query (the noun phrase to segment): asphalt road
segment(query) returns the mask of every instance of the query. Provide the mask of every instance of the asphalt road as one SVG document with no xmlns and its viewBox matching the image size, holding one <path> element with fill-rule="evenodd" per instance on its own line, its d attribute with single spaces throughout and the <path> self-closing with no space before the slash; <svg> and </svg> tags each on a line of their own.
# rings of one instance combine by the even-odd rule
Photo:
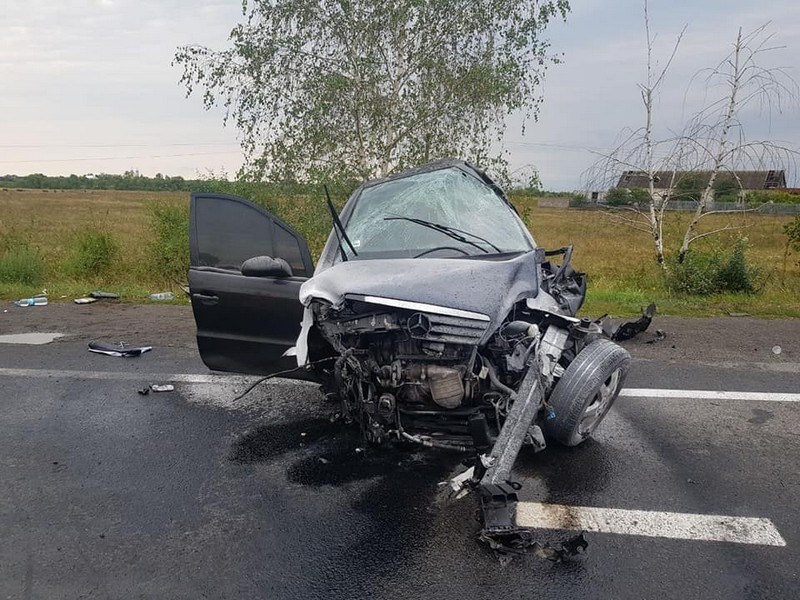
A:
<svg viewBox="0 0 800 600">
<path fill-rule="evenodd" d="M 621 397 L 593 440 L 571 450 L 553 446 L 539 454 L 524 454 L 516 468 L 523 500 L 576 507 L 591 507 L 683 515 L 720 515 L 768 519 L 785 546 L 590 531 L 588 553 L 559 565 L 528 555 L 504 566 L 475 539 L 479 528 L 474 497 L 443 503 L 438 483 L 460 471 L 459 458 L 433 451 L 413 453 L 362 448 L 353 433 L 327 421 L 329 409 L 311 385 L 267 382 L 236 403 L 232 400 L 246 385 L 245 379 L 210 377 L 185 337 L 133 360 L 89 354 L 79 330 L 71 336 L 44 346 L 0 345 L 0 598 L 574 598 L 798 598 L 800 555 L 799 402 L 787 401 Z M 799 393 L 800 349 L 796 322 L 729 322 L 731 328 L 752 330 L 736 349 L 733 341 L 720 348 L 690 347 L 691 334 L 707 324 L 673 321 L 665 342 L 630 345 L 635 361 L 628 388 Z M 147 384 L 172 382 L 177 391 L 143 396 L 135 391 Z M 561 540 L 570 534 L 558 528 L 541 530 L 542 540 Z M 766 351 L 778 337 L 783 341 L 780 358 Z"/>
</svg>

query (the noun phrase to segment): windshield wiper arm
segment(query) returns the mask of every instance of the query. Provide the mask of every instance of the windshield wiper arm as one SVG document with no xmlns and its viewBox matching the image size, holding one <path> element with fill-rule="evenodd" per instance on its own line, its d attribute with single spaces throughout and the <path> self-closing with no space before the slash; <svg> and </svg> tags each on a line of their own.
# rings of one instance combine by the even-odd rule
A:
<svg viewBox="0 0 800 600">
<path fill-rule="evenodd" d="M 484 242 L 490 246 L 499 253 L 502 253 L 502 250 L 494 244 L 484 238 L 473 233 L 440 224 L 416 218 L 401 216 L 395 216 L 391 217 L 385 217 L 384 220 L 406 220 L 441 232 L 452 238 L 472 246 L 488 254 L 486 249 L 464 237 L 466 235 Z"/>
<path fill-rule="evenodd" d="M 340 220 L 337 212 L 331 200 L 327 185 L 323 185 L 328 207 L 332 217 L 333 223 L 333 228 L 337 236 L 338 244 L 342 259 L 345 263 L 348 259 L 342 242 L 342 238 L 347 243 L 354 256 L 359 256 L 346 233 L 345 229 Z"/>
</svg>

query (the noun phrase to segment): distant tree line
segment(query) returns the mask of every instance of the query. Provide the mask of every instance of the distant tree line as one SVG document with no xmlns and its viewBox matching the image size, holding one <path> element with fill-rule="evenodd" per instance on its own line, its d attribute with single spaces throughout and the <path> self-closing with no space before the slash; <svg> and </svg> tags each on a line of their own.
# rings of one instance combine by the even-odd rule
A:
<svg viewBox="0 0 800 600">
<path fill-rule="evenodd" d="M 152 177 L 145 176 L 133 169 L 120 174 L 109 174 L 105 173 L 95 174 L 60 176 L 49 176 L 39 173 L 24 175 L 6 175 L 0 176 L 0 187 L 9 188 L 40 189 L 84 189 L 107 190 L 162 191 L 204 191 L 208 186 L 209 181 L 186 179 L 180 176 L 166 176 L 159 173 Z"/>
</svg>

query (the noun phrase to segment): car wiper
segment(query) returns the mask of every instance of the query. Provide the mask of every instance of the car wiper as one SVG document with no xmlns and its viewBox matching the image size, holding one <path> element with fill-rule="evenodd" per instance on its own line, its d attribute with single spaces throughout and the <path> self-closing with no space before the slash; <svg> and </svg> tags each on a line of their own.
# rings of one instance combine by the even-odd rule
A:
<svg viewBox="0 0 800 600">
<path fill-rule="evenodd" d="M 333 228 L 337 236 L 338 244 L 342 259 L 345 263 L 348 259 L 342 242 L 342 238 L 347 244 L 355 257 L 358 255 L 345 230 L 341 222 L 334 206 L 331 200 L 327 185 L 323 185 L 327 201 L 327 204 L 333 220 Z"/>
<path fill-rule="evenodd" d="M 456 240 L 474 247 L 486 253 L 490 252 L 489 251 L 472 241 L 465 237 L 466 235 L 484 242 L 490 246 L 499 253 L 502 253 L 502 250 L 492 243 L 484 238 L 473 233 L 437 223 L 415 218 L 403 216 L 393 216 L 391 217 L 384 217 L 384 220 L 404 220 L 418 224 L 443 233 Z"/>
</svg>

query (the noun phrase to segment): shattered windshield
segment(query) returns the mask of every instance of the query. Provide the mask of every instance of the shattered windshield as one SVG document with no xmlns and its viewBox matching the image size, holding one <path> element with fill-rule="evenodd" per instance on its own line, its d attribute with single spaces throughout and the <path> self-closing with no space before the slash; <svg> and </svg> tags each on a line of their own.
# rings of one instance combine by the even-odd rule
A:
<svg viewBox="0 0 800 600">
<path fill-rule="evenodd" d="M 458 168 L 444 168 L 384 182 L 365 188 L 359 196 L 345 228 L 348 236 L 360 258 L 429 257 L 454 257 L 526 252 L 534 247 L 520 219 L 496 192 L 482 181 Z M 347 248 L 348 259 L 353 256 Z"/>
</svg>

